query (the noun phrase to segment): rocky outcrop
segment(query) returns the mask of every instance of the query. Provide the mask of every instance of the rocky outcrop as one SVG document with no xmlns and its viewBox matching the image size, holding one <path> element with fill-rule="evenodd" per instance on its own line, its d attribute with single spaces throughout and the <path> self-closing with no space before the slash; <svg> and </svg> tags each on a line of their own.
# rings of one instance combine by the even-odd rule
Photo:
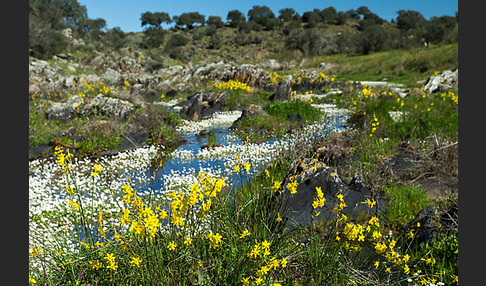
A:
<svg viewBox="0 0 486 286">
<path fill-rule="evenodd" d="M 80 113 L 86 116 L 90 116 L 96 112 L 100 112 L 101 113 L 117 119 L 124 120 L 138 107 L 134 104 L 127 101 L 109 97 L 107 97 L 102 94 L 98 94 L 97 96 L 93 98 L 90 102 L 83 107 Z"/>
<path fill-rule="evenodd" d="M 415 218 L 405 225 L 402 230 L 404 234 L 410 232 L 414 233 L 413 238 L 409 238 L 409 245 L 416 247 L 417 246 L 424 243 L 431 243 L 442 234 L 448 235 L 451 234 L 457 234 L 459 221 L 458 214 L 458 208 L 457 204 L 452 204 L 446 208 L 442 208 L 435 206 L 428 206 L 419 211 Z"/>
<path fill-rule="evenodd" d="M 423 91 L 430 93 L 439 92 L 454 88 L 458 88 L 458 68 L 453 70 L 446 70 L 434 76 L 429 77 L 424 86 Z"/>
<path fill-rule="evenodd" d="M 238 124 L 242 122 L 245 118 L 249 117 L 260 116 L 268 116 L 268 114 L 260 105 L 251 105 L 243 109 L 241 116 L 236 120 L 233 123 L 231 128 L 236 128 Z"/>
<path fill-rule="evenodd" d="M 222 111 L 223 107 L 223 101 L 227 96 L 227 92 L 210 92 L 206 93 L 202 92 L 197 92 L 190 96 L 189 96 L 187 100 L 180 103 L 175 106 L 181 107 L 180 114 L 184 116 L 187 119 L 193 121 L 197 121 L 197 120 L 211 117 L 215 112 Z"/>
<path fill-rule="evenodd" d="M 316 224 L 325 223 L 336 216 L 333 210 L 340 202 L 337 194 L 342 194 L 346 207 L 341 211 L 350 219 L 363 215 L 376 215 L 378 211 L 382 211 L 386 209 L 387 203 L 383 192 L 373 191 L 366 187 L 363 180 L 359 176 L 355 176 L 348 186 L 339 177 L 335 170 L 326 166 L 323 162 L 306 158 L 301 160 L 297 160 L 293 162 L 291 168 L 283 182 L 280 190 L 272 200 L 272 204 L 270 208 L 270 216 L 274 218 L 277 211 L 282 219 L 282 224 L 286 227 L 291 229 L 300 226 L 309 226 L 313 220 Z M 323 207 L 313 208 L 312 204 L 317 195 L 316 187 L 321 187 L 325 199 L 325 203 Z M 367 199 L 376 201 L 376 204 L 370 208 L 365 202 Z M 291 193 L 292 183 L 297 184 L 294 195 Z M 315 216 L 316 211 L 321 214 Z"/>
<path fill-rule="evenodd" d="M 279 82 L 275 92 L 273 95 L 270 99 L 273 101 L 279 101 L 281 102 L 290 100 L 293 83 L 292 78 L 292 76 L 286 76 L 283 80 Z"/>
<path fill-rule="evenodd" d="M 60 102 L 48 101 L 48 106 L 45 112 L 47 119 L 54 120 L 59 120 L 66 121 L 76 114 L 76 113 L 80 112 L 81 107 L 83 106 L 85 102 L 84 98 L 80 97 L 74 97 L 69 99 L 65 102 Z"/>
</svg>

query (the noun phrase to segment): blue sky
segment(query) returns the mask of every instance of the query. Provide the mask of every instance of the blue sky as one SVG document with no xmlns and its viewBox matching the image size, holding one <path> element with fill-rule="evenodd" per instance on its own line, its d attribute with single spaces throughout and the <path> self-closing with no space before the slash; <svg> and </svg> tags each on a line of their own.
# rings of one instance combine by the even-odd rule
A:
<svg viewBox="0 0 486 286">
<path fill-rule="evenodd" d="M 412 10 L 420 12 L 427 20 L 434 16 L 438 17 L 443 15 L 454 16 L 458 8 L 458 0 L 363 0 L 359 1 L 353 0 L 338 0 L 334 1 L 316 0 L 272 0 L 258 1 L 254 0 L 248 1 L 214 0 L 77 0 L 80 4 L 86 6 L 89 19 L 104 18 L 108 28 L 120 27 L 124 32 L 138 32 L 143 31 L 140 19 L 141 14 L 148 11 L 153 12 L 166 12 L 171 17 L 187 12 L 197 12 L 206 16 L 220 16 L 225 22 L 227 14 L 230 10 L 239 10 L 246 16 L 248 11 L 255 5 L 268 6 L 277 17 L 281 8 L 293 8 L 301 15 L 307 11 L 311 11 L 315 8 L 322 9 L 332 6 L 338 11 L 345 11 L 363 6 L 368 7 L 372 12 L 389 21 L 395 19 L 399 10 Z"/>
</svg>

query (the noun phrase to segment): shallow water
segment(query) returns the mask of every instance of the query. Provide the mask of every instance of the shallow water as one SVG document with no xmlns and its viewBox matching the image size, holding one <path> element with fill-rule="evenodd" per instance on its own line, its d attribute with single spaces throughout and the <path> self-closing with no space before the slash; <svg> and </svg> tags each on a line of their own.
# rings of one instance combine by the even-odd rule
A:
<svg viewBox="0 0 486 286">
<path fill-rule="evenodd" d="M 192 174 L 196 176 L 198 172 L 203 172 L 224 177 L 232 188 L 239 188 L 251 178 L 251 174 L 257 174 L 265 169 L 276 154 L 273 150 L 282 149 L 288 147 L 293 138 L 275 139 L 269 140 L 260 144 L 249 144 L 247 147 L 242 140 L 230 129 L 230 125 L 214 125 L 207 129 L 213 131 L 216 136 L 218 144 L 223 145 L 213 149 L 204 149 L 200 148 L 207 143 L 207 137 L 202 137 L 194 133 L 186 133 L 180 134 L 187 140 L 173 152 L 173 156 L 160 168 L 157 171 L 155 175 L 155 181 L 146 182 L 136 185 L 137 190 L 147 193 L 153 191 L 153 194 L 160 195 L 169 191 L 168 189 L 173 189 L 170 183 L 170 177 Z M 346 114 L 333 114 L 328 116 L 327 120 L 329 123 L 322 124 L 322 126 L 316 126 L 307 139 L 312 139 L 309 137 L 326 137 L 329 133 L 342 131 L 345 127 Z M 251 161 L 253 169 L 248 172 L 241 172 L 237 174 L 231 171 L 236 163 L 236 154 L 239 154 L 241 162 Z M 153 177 L 154 169 L 151 168 L 139 171 L 146 177 Z"/>
</svg>

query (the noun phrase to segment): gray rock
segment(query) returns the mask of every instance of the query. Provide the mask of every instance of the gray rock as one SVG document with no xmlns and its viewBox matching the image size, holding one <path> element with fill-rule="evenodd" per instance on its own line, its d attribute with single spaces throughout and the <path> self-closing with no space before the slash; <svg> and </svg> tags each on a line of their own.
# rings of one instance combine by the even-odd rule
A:
<svg viewBox="0 0 486 286">
<path fill-rule="evenodd" d="M 424 86 L 423 91 L 430 93 L 438 92 L 452 88 L 458 88 L 458 69 L 453 70 L 446 70 L 435 76 L 429 77 Z"/>
<path fill-rule="evenodd" d="M 402 230 L 403 233 L 407 233 L 411 231 L 415 234 L 409 243 L 413 248 L 423 243 L 430 243 L 442 233 L 445 234 L 458 234 L 458 208 L 457 204 L 452 204 L 447 208 L 440 208 L 436 206 L 427 206 L 420 210 L 414 219 L 405 225 Z M 420 227 L 417 227 L 417 223 L 419 223 Z"/>
<path fill-rule="evenodd" d="M 109 83 L 110 84 L 115 84 L 121 81 L 122 78 L 120 73 L 111 68 L 107 68 L 105 72 L 101 75 L 101 79 Z"/>
<path fill-rule="evenodd" d="M 270 210 L 271 217 L 275 217 L 275 211 L 279 213 L 282 220 L 282 224 L 290 229 L 300 226 L 309 226 L 313 220 L 318 224 L 324 224 L 328 221 L 336 216 L 332 209 L 340 203 L 337 195 L 342 194 L 346 206 L 342 211 L 350 220 L 359 216 L 366 216 L 376 215 L 378 211 L 383 211 L 386 207 L 387 203 L 384 197 L 384 193 L 372 191 L 365 186 L 363 181 L 360 177 L 355 176 L 349 185 L 344 184 L 334 169 L 327 167 L 324 163 L 317 161 L 312 161 L 309 157 L 302 160 L 297 160 L 292 163 L 291 168 L 281 186 L 281 190 L 274 196 Z M 312 204 L 317 195 L 316 187 L 321 187 L 325 200 L 324 207 L 313 208 Z M 294 181 L 298 182 L 297 191 L 294 195 L 289 192 L 288 185 Z M 364 203 L 366 199 L 375 199 L 376 205 L 370 208 Z M 315 216 L 315 212 L 320 212 L 319 216 Z"/>
<path fill-rule="evenodd" d="M 238 124 L 242 121 L 247 117 L 262 116 L 268 116 L 268 114 L 260 105 L 251 105 L 243 109 L 241 116 L 236 120 L 233 123 L 231 127 L 232 128 L 236 128 Z"/>
<path fill-rule="evenodd" d="M 129 115 L 136 109 L 136 105 L 131 103 L 127 101 L 114 98 L 106 97 L 102 94 L 99 94 L 95 97 L 87 104 L 84 107 L 81 111 L 82 114 L 87 116 L 92 115 L 95 111 L 100 112 L 103 114 L 123 120 Z"/>
<path fill-rule="evenodd" d="M 293 85 L 291 76 L 286 76 L 285 79 L 279 82 L 275 92 L 273 96 L 271 98 L 272 101 L 285 101 L 290 100 L 292 85 Z"/>
<path fill-rule="evenodd" d="M 84 103 L 84 99 L 80 97 L 75 97 L 70 99 L 63 103 L 61 102 L 55 102 L 49 101 L 49 105 L 45 112 L 47 118 L 51 120 L 57 120 L 57 119 L 65 121 L 74 115 L 75 113 L 80 111 Z"/>
<path fill-rule="evenodd" d="M 203 95 L 204 94 L 201 93 L 197 94 L 188 110 L 187 111 L 186 116 L 189 120 L 196 121 L 201 117 L 201 113 L 203 108 Z"/>
<path fill-rule="evenodd" d="M 280 63 L 275 59 L 270 59 L 266 60 L 263 60 L 259 65 L 261 68 L 269 70 L 277 70 L 281 68 L 282 67 Z"/>
</svg>

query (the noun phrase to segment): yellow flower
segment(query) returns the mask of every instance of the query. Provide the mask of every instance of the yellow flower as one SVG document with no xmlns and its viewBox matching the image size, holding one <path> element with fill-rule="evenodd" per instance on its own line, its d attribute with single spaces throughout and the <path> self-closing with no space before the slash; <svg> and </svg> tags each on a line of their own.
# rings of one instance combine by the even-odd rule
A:
<svg viewBox="0 0 486 286">
<path fill-rule="evenodd" d="M 242 281 L 243 285 L 248 286 L 249 284 L 249 277 L 244 278 L 244 276 L 241 280 L 241 283 Z"/>
<path fill-rule="evenodd" d="M 407 235 L 411 240 L 414 236 L 413 230 L 410 230 L 407 234 Z"/>
<path fill-rule="evenodd" d="M 108 253 L 103 257 L 109 262 L 114 262 L 115 258 L 115 257 L 112 253 Z"/>
<path fill-rule="evenodd" d="M 192 243 L 192 238 L 191 237 L 187 237 L 185 241 L 184 242 L 185 245 L 191 245 Z"/>
<path fill-rule="evenodd" d="M 271 244 L 266 241 L 268 240 L 264 240 L 261 244 L 264 249 L 269 249 L 270 245 Z"/>
<path fill-rule="evenodd" d="M 287 188 L 291 194 L 293 194 L 297 193 L 297 190 L 298 182 L 295 180 L 293 181 L 292 182 L 287 184 Z"/>
<path fill-rule="evenodd" d="M 73 201 L 74 200 L 69 200 L 68 204 L 71 208 L 72 207 L 77 210 L 78 208 L 79 210 L 79 204 Z"/>
<path fill-rule="evenodd" d="M 250 166 L 251 168 L 250 164 L 246 163 L 245 165 L 244 163 L 244 168 L 246 171 L 250 171 Z"/>
<path fill-rule="evenodd" d="M 410 271 L 410 269 L 408 265 L 406 264 L 405 264 L 403 269 L 405 274 L 408 275 Z"/>
<path fill-rule="evenodd" d="M 278 213 L 278 216 L 276 220 L 278 221 L 276 222 L 281 222 L 282 220 L 281 215 L 280 217 L 280 213 Z"/>
<path fill-rule="evenodd" d="M 373 207 L 376 203 L 376 202 L 372 197 L 372 199 L 371 201 L 368 197 L 365 202 L 368 206 L 369 208 L 373 208 Z"/>
<path fill-rule="evenodd" d="M 280 262 L 282 268 L 285 268 L 286 267 L 288 262 L 286 258 L 282 258 L 282 260 Z"/>
<path fill-rule="evenodd" d="M 119 267 L 114 263 L 109 263 L 109 266 L 108 264 L 106 268 L 109 269 L 110 269 L 114 271 Z"/>
<path fill-rule="evenodd" d="M 176 247 L 177 246 L 175 242 L 173 241 L 172 241 L 168 244 L 167 248 L 171 251 L 173 251 Z"/>
<path fill-rule="evenodd" d="M 131 265 L 139 267 L 137 266 L 140 266 L 141 260 L 139 257 L 132 257 L 131 261 L 130 262 Z"/>
<path fill-rule="evenodd" d="M 240 238 L 243 238 L 250 235 L 250 232 L 249 231 L 245 229 L 240 236 Z"/>
<path fill-rule="evenodd" d="M 281 186 L 281 182 L 277 181 L 275 181 L 273 186 L 272 187 L 272 191 L 277 191 Z"/>
<path fill-rule="evenodd" d="M 217 248 L 219 243 L 222 241 L 222 237 L 219 233 L 213 234 L 214 233 L 209 233 L 207 236 L 211 243 L 211 247 L 216 248 Z"/>
<path fill-rule="evenodd" d="M 378 262 L 380 261 L 376 261 L 374 264 L 374 267 L 377 268 L 378 268 L 380 263 Z"/>
<path fill-rule="evenodd" d="M 37 283 L 35 279 L 29 275 L 29 284 L 36 284 Z"/>
<path fill-rule="evenodd" d="M 240 170 L 240 166 L 239 165 L 235 165 L 233 169 L 234 172 L 238 172 Z"/>
<path fill-rule="evenodd" d="M 270 175 L 268 170 L 266 169 L 265 168 L 265 173 L 267 178 L 270 178 Z"/>
<path fill-rule="evenodd" d="M 95 172 L 100 172 L 101 170 L 101 166 L 97 164 L 95 164 L 94 167 Z"/>
<path fill-rule="evenodd" d="M 378 254 L 379 254 L 383 253 L 386 249 L 387 248 L 386 244 L 378 242 L 378 243 L 375 244 L 375 249 Z"/>
</svg>

